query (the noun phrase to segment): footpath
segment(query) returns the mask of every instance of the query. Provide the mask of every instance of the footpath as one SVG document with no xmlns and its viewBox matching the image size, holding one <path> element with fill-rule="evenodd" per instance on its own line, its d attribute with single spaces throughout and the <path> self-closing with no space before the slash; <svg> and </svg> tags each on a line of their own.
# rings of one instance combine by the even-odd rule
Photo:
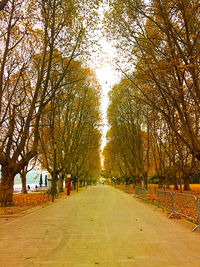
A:
<svg viewBox="0 0 200 267">
<path fill-rule="evenodd" d="M 27 194 L 23 194 L 19 193 L 18 194 L 14 194 L 13 198 L 14 200 L 14 205 L 9 207 L 0 207 L 0 218 L 12 218 L 21 216 L 34 212 L 34 211 L 45 207 L 53 204 L 51 195 L 47 194 L 47 192 L 43 191 L 38 191 L 36 192 L 28 192 Z M 54 202 L 56 202 L 69 197 L 68 195 L 67 197 L 66 189 L 64 189 L 64 192 L 60 193 L 55 197 Z M 76 190 L 72 190 L 70 193 L 71 196 L 77 193 L 78 193 Z M 79 192 L 87 189 L 84 187 L 80 188 L 79 187 Z M 90 187 L 89 185 L 88 188 Z"/>
<path fill-rule="evenodd" d="M 134 198 L 133 195 L 127 194 L 109 186 L 98 185 L 58 201 L 54 204 L 34 211 L 23 216 L 10 218 L 0 218 L 0 267 L 22 267 L 26 266 L 57 267 L 61 266 L 78 267 L 102 266 L 109 267 L 116 266 L 133 267 L 137 266 L 146 267 L 150 266 L 154 267 L 159 266 L 200 266 L 200 255 L 199 251 L 200 243 L 200 229 L 195 232 L 191 232 L 192 226 L 190 222 L 184 221 L 169 220 L 162 212 L 154 207 Z"/>
</svg>

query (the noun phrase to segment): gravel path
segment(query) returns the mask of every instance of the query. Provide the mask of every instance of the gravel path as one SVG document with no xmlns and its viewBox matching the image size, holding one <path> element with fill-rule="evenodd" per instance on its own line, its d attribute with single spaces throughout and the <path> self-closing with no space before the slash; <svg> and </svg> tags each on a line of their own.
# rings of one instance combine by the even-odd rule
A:
<svg viewBox="0 0 200 267">
<path fill-rule="evenodd" d="M 21 217 L 12 219 L 0 218 L 0 267 L 42 266 L 46 267 L 73 266 L 79 267 L 102 266 L 108 267 L 113 266 L 137 267 L 160 266 L 200 266 L 200 230 L 192 232 L 193 225 L 188 222 L 177 221 L 173 219 L 169 220 L 161 211 L 155 209 L 155 207 L 135 199 L 132 195 L 126 194 L 114 188 L 107 186 L 100 185 L 81 192 L 66 199 Z"/>
</svg>

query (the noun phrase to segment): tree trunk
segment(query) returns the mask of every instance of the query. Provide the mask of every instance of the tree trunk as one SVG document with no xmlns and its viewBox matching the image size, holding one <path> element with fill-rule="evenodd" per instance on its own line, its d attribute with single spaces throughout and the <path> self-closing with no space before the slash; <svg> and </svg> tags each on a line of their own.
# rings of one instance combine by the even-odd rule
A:
<svg viewBox="0 0 200 267">
<path fill-rule="evenodd" d="M 5 7 L 9 0 L 4 0 L 0 1 L 0 11 L 2 11 Z"/>
<path fill-rule="evenodd" d="M 136 176 L 136 185 L 140 187 L 142 186 L 141 177 L 140 176 Z"/>
<path fill-rule="evenodd" d="M 25 194 L 27 193 L 26 182 L 26 176 L 27 172 L 23 171 L 20 173 L 20 174 L 22 182 L 22 193 Z"/>
<path fill-rule="evenodd" d="M 158 177 L 159 179 L 158 188 L 163 188 L 163 177 L 159 175 Z"/>
<path fill-rule="evenodd" d="M 64 180 L 65 178 L 65 188 L 67 188 L 67 177 L 65 176 Z"/>
<path fill-rule="evenodd" d="M 147 178 L 147 173 L 145 173 L 144 176 L 144 188 L 147 189 L 148 187 L 148 178 L 147 180 L 148 176 Z"/>
<path fill-rule="evenodd" d="M 134 186 L 137 186 L 138 182 L 138 178 L 136 174 L 133 178 L 134 184 Z"/>
<path fill-rule="evenodd" d="M 59 182 L 59 191 L 60 193 L 64 191 L 63 188 L 64 175 L 61 175 Z"/>
<path fill-rule="evenodd" d="M 177 177 L 176 172 L 174 172 L 173 177 L 174 186 L 174 190 L 178 190 L 178 181 Z"/>
<path fill-rule="evenodd" d="M 51 188 L 52 201 L 54 202 L 55 196 L 56 196 L 58 192 L 57 187 L 57 180 L 58 182 L 57 171 L 55 170 L 51 172 L 52 181 Z"/>
<path fill-rule="evenodd" d="M 166 176 L 166 189 L 170 189 L 170 173 L 167 173 Z"/>
<path fill-rule="evenodd" d="M 184 189 L 182 190 L 189 191 L 191 190 L 190 185 L 190 181 L 189 176 L 185 176 L 187 177 L 183 177 L 184 183 Z"/>
<path fill-rule="evenodd" d="M 14 173 L 13 169 L 12 169 L 7 166 L 2 166 L 1 171 L 1 176 L 0 193 L 0 200 L 1 206 L 7 207 L 5 206 L 10 206 L 14 205 L 13 200 L 13 189 L 15 173 Z"/>
</svg>

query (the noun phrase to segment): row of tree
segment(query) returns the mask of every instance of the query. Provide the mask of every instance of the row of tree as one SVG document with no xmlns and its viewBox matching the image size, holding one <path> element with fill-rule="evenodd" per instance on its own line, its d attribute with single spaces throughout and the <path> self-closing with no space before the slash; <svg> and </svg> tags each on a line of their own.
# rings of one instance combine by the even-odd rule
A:
<svg viewBox="0 0 200 267">
<path fill-rule="evenodd" d="M 70 173 L 75 185 L 86 183 L 88 179 L 97 179 L 100 174 L 101 167 L 100 156 L 100 148 L 101 134 L 99 129 L 101 125 L 100 108 L 100 89 L 94 75 L 89 69 L 85 69 L 77 62 L 72 62 L 70 66 L 68 74 L 66 78 L 66 84 L 63 91 L 51 101 L 51 103 L 46 106 L 45 111 L 41 118 L 40 138 L 38 150 L 39 154 L 39 160 L 43 168 L 47 170 L 53 176 L 57 179 L 59 175 L 59 191 L 63 192 L 63 180 L 66 182 L 67 174 Z"/>
<path fill-rule="evenodd" d="M 97 17 L 98 1 L 89 0 L 86 5 L 84 0 L 73 1 L 63 0 L 13 0 L 0 2 L 0 19 L 1 23 L 0 36 L 0 159 L 1 171 L 0 200 L 3 205 L 12 204 L 14 176 L 18 173 L 26 173 L 27 167 L 36 156 L 45 168 L 51 173 L 53 169 L 59 175 L 62 181 L 66 172 L 87 177 L 87 175 L 97 175 L 100 168 L 99 150 L 100 136 L 99 127 L 100 121 L 99 100 L 100 94 L 98 85 L 93 75 L 87 68 L 83 67 L 83 63 L 89 52 L 89 45 Z M 94 169 L 90 164 L 90 158 L 98 160 Z M 52 167 L 52 162 L 58 163 Z"/>
<path fill-rule="evenodd" d="M 138 177 L 143 177 L 145 185 L 147 185 L 147 178 L 150 174 L 155 173 L 161 186 L 164 177 L 168 186 L 171 177 L 173 177 L 175 188 L 177 188 L 177 172 L 181 175 L 184 181 L 184 189 L 189 189 L 189 176 L 198 171 L 200 156 L 200 72 L 199 64 L 200 39 L 200 22 L 199 18 L 200 10 L 199 1 L 179 0 L 170 1 L 166 0 L 137 1 L 129 0 L 110 1 L 110 10 L 106 13 L 105 24 L 108 38 L 115 38 L 115 44 L 123 59 L 122 62 L 117 62 L 119 68 L 123 73 L 125 79 L 114 87 L 110 95 L 110 106 L 108 110 L 108 117 L 111 128 L 108 134 L 108 144 L 104 151 L 106 171 L 116 170 L 117 175 L 125 178 Z M 111 158 L 113 166 L 109 166 Z"/>
</svg>

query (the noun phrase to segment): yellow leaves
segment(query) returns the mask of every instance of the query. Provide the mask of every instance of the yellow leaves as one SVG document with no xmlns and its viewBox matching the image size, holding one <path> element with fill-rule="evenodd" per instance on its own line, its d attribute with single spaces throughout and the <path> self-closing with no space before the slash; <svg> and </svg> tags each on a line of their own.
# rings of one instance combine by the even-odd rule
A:
<svg viewBox="0 0 200 267">
<path fill-rule="evenodd" d="M 187 68 L 191 68 L 195 66 L 192 64 L 187 64 Z"/>
<path fill-rule="evenodd" d="M 158 29 L 155 24 L 152 20 L 148 19 L 146 22 L 146 25 L 145 26 L 148 37 L 153 40 L 154 45 L 156 41 L 157 45 L 160 41 L 160 31 L 159 33 Z M 149 44 L 151 46 L 153 45 L 150 41 Z"/>
<path fill-rule="evenodd" d="M 193 39 L 196 39 L 197 37 L 198 36 L 194 34 L 190 34 L 189 37 Z"/>
<path fill-rule="evenodd" d="M 187 107 L 182 110 L 184 114 L 185 113 L 190 114 L 194 114 L 198 113 L 199 107 L 196 105 L 188 105 Z"/>
<path fill-rule="evenodd" d="M 178 67 L 181 72 L 184 72 L 185 71 L 185 67 L 187 66 L 183 65 L 179 65 Z"/>
<path fill-rule="evenodd" d="M 178 68 L 185 68 L 185 65 L 179 65 Z"/>
<path fill-rule="evenodd" d="M 177 66 L 181 72 L 184 72 L 186 70 L 190 70 L 188 69 L 194 67 L 194 65 L 192 64 L 188 64 L 186 65 L 179 65 Z"/>
<path fill-rule="evenodd" d="M 177 86 L 177 89 L 181 91 L 183 90 L 183 86 Z"/>
</svg>

